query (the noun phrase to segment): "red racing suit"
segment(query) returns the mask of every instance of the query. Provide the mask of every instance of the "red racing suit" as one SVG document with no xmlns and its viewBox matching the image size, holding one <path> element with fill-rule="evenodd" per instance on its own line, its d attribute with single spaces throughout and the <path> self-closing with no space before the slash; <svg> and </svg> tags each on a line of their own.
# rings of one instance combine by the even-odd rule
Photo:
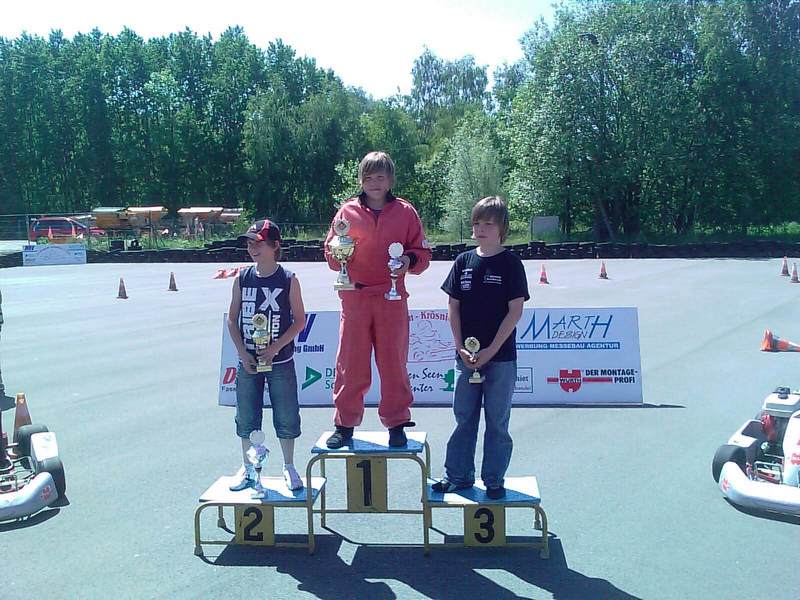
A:
<svg viewBox="0 0 800 600">
<path fill-rule="evenodd" d="M 383 425 L 388 428 L 410 422 L 413 397 L 407 371 L 409 336 L 407 293 L 403 276 L 399 277 L 396 286 L 402 301 L 388 301 L 383 296 L 391 287 L 388 247 L 392 242 L 400 242 L 411 262 L 408 272 L 420 275 L 429 265 L 432 254 L 425 237 L 420 219 L 414 207 L 405 200 L 391 196 L 378 215 L 367 207 L 359 196 L 349 200 L 340 208 L 334 219 L 343 218 L 351 224 L 348 234 L 357 246 L 347 265 L 349 276 L 358 289 L 338 292 L 342 303 L 333 395 L 336 425 L 354 427 L 361 424 L 364 411 L 364 397 L 371 385 L 371 358 L 373 347 L 381 384 L 380 402 L 378 412 Z M 332 226 L 326 239 L 325 255 L 331 269 L 339 271 L 340 265 L 329 253 L 327 245 L 334 235 Z"/>
</svg>

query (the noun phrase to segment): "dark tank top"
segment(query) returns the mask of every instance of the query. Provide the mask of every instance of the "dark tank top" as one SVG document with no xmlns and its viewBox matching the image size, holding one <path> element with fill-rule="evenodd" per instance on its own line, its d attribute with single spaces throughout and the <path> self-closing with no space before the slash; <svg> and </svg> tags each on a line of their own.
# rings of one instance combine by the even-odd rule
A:
<svg viewBox="0 0 800 600">
<path fill-rule="evenodd" d="M 293 321 L 289 297 L 290 290 L 293 273 L 278 265 L 276 271 L 268 277 L 258 277 L 255 266 L 251 266 L 239 273 L 239 282 L 241 293 L 241 306 L 239 324 L 245 346 L 252 355 L 256 355 L 255 346 L 252 340 L 252 318 L 257 313 L 265 314 L 271 321 L 273 341 L 281 336 L 289 328 Z M 293 340 L 279 351 L 272 362 L 277 364 L 289 361 L 293 358 L 294 348 Z"/>
</svg>

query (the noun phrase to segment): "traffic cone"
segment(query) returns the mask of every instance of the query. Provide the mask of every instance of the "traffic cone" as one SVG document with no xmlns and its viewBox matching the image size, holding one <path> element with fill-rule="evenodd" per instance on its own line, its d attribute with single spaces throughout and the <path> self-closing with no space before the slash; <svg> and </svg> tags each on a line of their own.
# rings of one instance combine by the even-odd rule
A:
<svg viewBox="0 0 800 600">
<path fill-rule="evenodd" d="M 128 297 L 126 293 L 126 290 L 123 279 L 121 276 L 120 279 L 117 299 L 128 299 Z"/>
<path fill-rule="evenodd" d="M 787 257 L 785 256 L 783 259 L 781 272 L 781 276 L 789 276 Z"/>
<path fill-rule="evenodd" d="M 239 272 L 240 268 L 241 267 L 234 267 L 227 272 L 226 277 L 228 278 L 232 278 L 237 276 Z"/>
<path fill-rule="evenodd" d="M 798 278 L 797 266 L 794 262 L 793 265 L 791 276 L 790 283 L 800 283 L 800 278 Z"/>
<path fill-rule="evenodd" d="M 609 279 L 606 269 L 604 261 L 602 261 L 599 276 L 600 279 Z"/>
<path fill-rule="evenodd" d="M 170 274 L 170 279 L 169 284 L 168 291 L 178 291 L 176 284 L 176 283 L 173 271 Z"/>
<path fill-rule="evenodd" d="M 549 284 L 544 263 L 543 262 L 541 269 L 541 271 L 539 283 L 542 284 Z"/>
<path fill-rule="evenodd" d="M 794 343 L 780 338 L 767 329 L 765 332 L 761 347 L 761 351 L 770 352 L 800 352 L 800 345 Z"/>
<path fill-rule="evenodd" d="M 217 273 L 211 278 L 214 279 L 225 279 L 226 277 L 226 270 L 224 269 L 217 269 Z"/>
<path fill-rule="evenodd" d="M 20 427 L 33 424 L 32 422 L 27 403 L 26 398 L 24 393 L 17 393 L 16 398 L 14 429 L 14 442 L 17 443 L 17 433 Z"/>
<path fill-rule="evenodd" d="M 53 240 L 54 238 L 51 227 L 48 227 L 48 236 L 47 236 L 49 240 Z"/>
</svg>

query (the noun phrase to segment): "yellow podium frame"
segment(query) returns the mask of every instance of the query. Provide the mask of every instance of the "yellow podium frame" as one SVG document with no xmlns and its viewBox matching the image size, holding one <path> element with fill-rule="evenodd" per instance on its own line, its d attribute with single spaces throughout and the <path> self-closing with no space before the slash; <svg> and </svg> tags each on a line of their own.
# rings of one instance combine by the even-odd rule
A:
<svg viewBox="0 0 800 600">
<path fill-rule="evenodd" d="M 322 434 L 311 451 L 313 456 L 308 463 L 306 471 L 306 479 L 312 478 L 314 466 L 319 463 L 320 477 L 327 480 L 325 465 L 326 461 L 338 459 L 350 460 L 360 457 L 367 457 L 371 459 L 405 459 L 416 463 L 420 466 L 421 499 L 422 509 L 409 509 L 391 508 L 387 506 L 385 510 L 375 511 L 374 514 L 417 514 L 423 516 L 423 529 L 424 547 L 428 546 L 428 531 L 425 506 L 426 482 L 430 475 L 430 449 L 425 432 L 405 431 L 409 442 L 404 447 L 392 447 L 388 445 L 388 432 L 372 431 L 355 431 L 350 445 L 335 449 L 330 449 L 324 444 L 334 432 L 328 431 Z M 326 490 L 322 489 L 320 493 L 320 507 L 316 510 L 310 500 L 308 506 L 309 514 L 319 514 L 321 527 L 326 527 L 326 515 L 331 514 L 352 514 L 356 511 L 340 508 L 331 508 L 327 507 Z M 424 451 L 425 461 L 419 456 Z M 308 527 L 313 528 L 312 521 Z M 371 511 L 357 511 L 362 513 Z"/>
<path fill-rule="evenodd" d="M 448 548 L 479 547 L 484 544 L 468 543 L 466 530 L 467 512 L 474 509 L 487 508 L 492 512 L 497 509 L 520 508 L 531 508 L 534 512 L 534 529 L 541 532 L 541 540 L 530 542 L 510 542 L 503 522 L 504 535 L 502 544 L 487 545 L 484 547 L 527 547 L 540 549 L 540 558 L 549 558 L 549 542 L 547 517 L 541 506 L 541 498 L 536 477 L 509 477 L 505 478 L 506 497 L 496 500 L 489 499 L 486 495 L 484 485 L 479 479 L 473 487 L 445 494 L 434 492 L 431 487 L 435 480 L 429 479 L 427 483 L 424 504 L 426 533 L 424 554 L 428 555 L 431 547 Z M 449 542 L 429 543 L 429 530 L 433 529 L 432 509 L 460 509 L 464 512 L 465 528 L 463 543 Z"/>
<path fill-rule="evenodd" d="M 308 542 L 281 542 L 273 539 L 273 543 L 260 545 L 284 547 L 307 547 L 310 555 L 315 552 L 315 542 L 313 528 L 313 504 L 323 492 L 326 482 L 324 477 L 307 478 L 303 483 L 312 482 L 311 494 L 306 487 L 295 491 L 289 490 L 282 477 L 261 477 L 262 485 L 268 490 L 267 497 L 263 499 L 252 499 L 253 488 L 249 488 L 236 492 L 229 491 L 229 487 L 239 481 L 238 477 L 224 476 L 217 479 L 199 498 L 200 504 L 196 510 L 194 519 L 195 533 L 195 544 L 194 555 L 204 556 L 202 545 L 236 545 L 242 543 L 238 534 L 238 522 L 234 528 L 234 540 L 220 540 L 202 539 L 200 518 L 203 511 L 212 507 L 217 507 L 218 511 L 217 527 L 227 530 L 223 508 L 233 506 L 235 514 L 250 507 L 258 507 L 274 512 L 274 508 L 305 508 L 307 512 L 308 532 Z"/>
</svg>

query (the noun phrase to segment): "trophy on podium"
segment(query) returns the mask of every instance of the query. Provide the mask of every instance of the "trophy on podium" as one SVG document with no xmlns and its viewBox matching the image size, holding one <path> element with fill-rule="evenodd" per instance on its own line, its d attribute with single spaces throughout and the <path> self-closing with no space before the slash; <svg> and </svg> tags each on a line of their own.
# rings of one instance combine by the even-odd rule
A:
<svg viewBox="0 0 800 600">
<path fill-rule="evenodd" d="M 350 228 L 350 223 L 346 220 L 342 218 L 337 218 L 333 224 L 333 229 L 336 235 L 331 240 L 328 244 L 329 251 L 335 260 L 339 262 L 341 266 L 333 287 L 336 291 L 356 289 L 354 285 L 351 281 L 347 269 L 347 262 L 352 256 L 355 250 L 355 241 L 347 235 Z"/>
<path fill-rule="evenodd" d="M 474 337 L 469 337 L 464 340 L 464 347 L 470 354 L 470 358 L 471 362 L 474 362 L 476 353 L 480 350 L 480 343 L 478 339 Z M 481 375 L 477 369 L 476 369 L 470 377 L 468 381 L 472 384 L 479 384 L 484 382 L 485 378 Z"/>
<path fill-rule="evenodd" d="M 402 244 L 398 242 L 394 242 L 387 247 L 390 258 L 388 262 L 392 284 L 391 289 L 383 296 L 388 300 L 401 300 L 402 296 L 397 291 L 396 287 L 397 277 L 398 279 L 397 271 L 402 268 L 403 264 L 398 258 L 402 256 L 404 248 Z"/>
<path fill-rule="evenodd" d="M 269 450 L 264 446 L 265 436 L 263 430 L 256 430 L 250 433 L 249 439 L 251 443 L 251 447 L 247 452 L 248 461 L 253 465 L 256 473 L 256 480 L 253 486 L 254 491 L 251 497 L 254 499 L 262 499 L 267 497 L 268 490 L 263 487 L 261 483 L 261 471 L 269 455 Z"/>
<path fill-rule="evenodd" d="M 252 339 L 257 351 L 265 348 L 272 342 L 272 323 L 271 312 L 268 316 L 261 313 L 253 315 L 252 322 L 254 329 L 252 335 Z M 272 363 L 265 361 L 258 357 L 256 371 L 259 373 L 272 371 Z"/>
</svg>

